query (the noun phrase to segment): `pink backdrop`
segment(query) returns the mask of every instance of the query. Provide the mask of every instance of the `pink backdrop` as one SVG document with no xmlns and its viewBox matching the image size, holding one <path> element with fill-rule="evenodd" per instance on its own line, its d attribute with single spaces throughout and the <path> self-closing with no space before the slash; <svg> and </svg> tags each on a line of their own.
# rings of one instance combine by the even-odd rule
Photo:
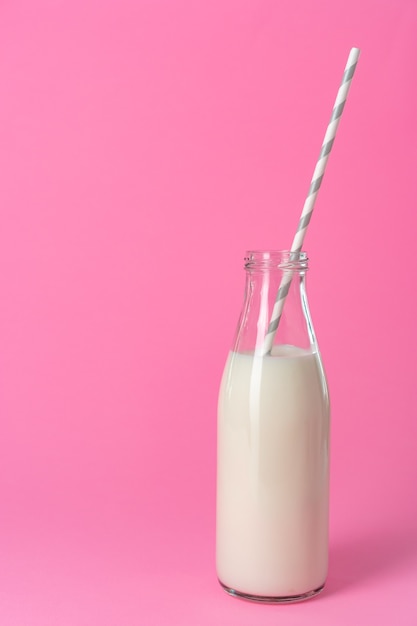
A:
<svg viewBox="0 0 417 626">
<path fill-rule="evenodd" d="M 0 4 L 0 424 L 0 621 L 3 626 L 258 625 L 417 625 L 417 506 L 416 285 L 417 47 L 417 5 L 415 0 L 355 0 L 343 4 L 330 0 L 209 0 L 3 0 Z M 247 248 L 289 246 L 350 47 L 360 46 L 362 54 L 305 245 L 311 258 L 310 303 L 330 383 L 333 409 L 332 452 L 331 563 L 326 593 L 309 603 L 280 607 L 252 605 L 227 597 L 217 584 L 214 566 L 215 428 L 218 384 L 243 296 L 242 255 Z"/>
</svg>

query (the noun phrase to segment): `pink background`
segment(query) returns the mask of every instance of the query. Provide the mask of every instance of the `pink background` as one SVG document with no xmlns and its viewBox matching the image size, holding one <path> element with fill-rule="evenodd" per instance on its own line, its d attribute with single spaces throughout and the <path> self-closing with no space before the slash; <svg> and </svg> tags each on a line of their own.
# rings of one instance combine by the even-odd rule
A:
<svg viewBox="0 0 417 626">
<path fill-rule="evenodd" d="M 3 0 L 0 4 L 0 619 L 1 626 L 260 625 L 417 625 L 417 489 L 416 300 L 417 10 L 416 0 L 280 0 Z M 214 563 L 215 449 L 217 388 L 243 296 L 242 256 L 247 248 L 289 247 L 350 47 L 360 46 L 362 54 L 305 245 L 311 258 L 310 303 L 330 383 L 333 411 L 332 449 L 331 564 L 326 592 L 309 603 L 280 607 L 255 605 L 228 598 L 217 584 Z"/>
</svg>

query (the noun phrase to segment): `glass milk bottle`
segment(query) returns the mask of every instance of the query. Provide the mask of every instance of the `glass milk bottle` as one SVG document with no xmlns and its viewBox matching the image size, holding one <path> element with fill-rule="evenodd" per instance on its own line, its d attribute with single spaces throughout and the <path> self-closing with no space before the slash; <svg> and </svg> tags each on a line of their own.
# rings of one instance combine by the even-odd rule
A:
<svg viewBox="0 0 417 626">
<path fill-rule="evenodd" d="M 293 253 L 286 251 L 251 251 L 245 259 L 246 283 L 244 303 L 232 349 L 227 360 L 220 388 L 218 407 L 217 523 L 216 557 L 218 578 L 223 588 L 233 595 L 264 602 L 288 602 L 306 599 L 321 591 L 325 583 L 328 560 L 329 417 L 329 401 L 326 380 L 308 307 L 306 292 L 306 275 L 308 260 L 305 252 Z M 282 312 L 271 347 L 265 339 L 280 285 L 280 294 L 285 296 Z M 290 284 L 286 296 L 282 288 L 283 283 Z"/>
</svg>

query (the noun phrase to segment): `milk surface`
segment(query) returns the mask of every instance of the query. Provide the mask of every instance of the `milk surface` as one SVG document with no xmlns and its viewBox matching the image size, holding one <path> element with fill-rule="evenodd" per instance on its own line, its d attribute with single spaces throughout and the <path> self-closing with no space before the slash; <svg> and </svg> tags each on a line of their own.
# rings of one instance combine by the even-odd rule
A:
<svg viewBox="0 0 417 626">
<path fill-rule="evenodd" d="M 324 584 L 327 572 L 328 546 L 328 477 L 329 413 L 327 391 L 318 355 L 292 346 L 275 347 L 271 356 L 262 357 L 247 353 L 230 353 L 224 372 L 219 395 L 218 416 L 217 537 L 217 573 L 222 584 L 241 593 L 272 597 L 295 596 L 313 591 Z"/>
</svg>

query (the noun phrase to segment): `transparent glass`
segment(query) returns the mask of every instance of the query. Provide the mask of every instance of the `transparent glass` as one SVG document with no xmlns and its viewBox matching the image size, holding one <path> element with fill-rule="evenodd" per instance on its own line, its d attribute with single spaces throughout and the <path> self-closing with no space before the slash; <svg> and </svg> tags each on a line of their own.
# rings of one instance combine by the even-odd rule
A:
<svg viewBox="0 0 417 626">
<path fill-rule="evenodd" d="M 308 306 L 306 290 L 307 254 L 284 251 L 250 251 L 245 258 L 246 282 L 244 302 L 232 348 L 226 363 L 219 392 L 218 413 L 216 563 L 220 584 L 229 594 L 263 602 L 294 602 L 312 597 L 323 589 L 327 573 L 328 555 L 329 420 L 330 416 L 327 383 Z M 284 290 L 276 332 L 268 335 L 278 294 L 283 294 Z"/>
</svg>

